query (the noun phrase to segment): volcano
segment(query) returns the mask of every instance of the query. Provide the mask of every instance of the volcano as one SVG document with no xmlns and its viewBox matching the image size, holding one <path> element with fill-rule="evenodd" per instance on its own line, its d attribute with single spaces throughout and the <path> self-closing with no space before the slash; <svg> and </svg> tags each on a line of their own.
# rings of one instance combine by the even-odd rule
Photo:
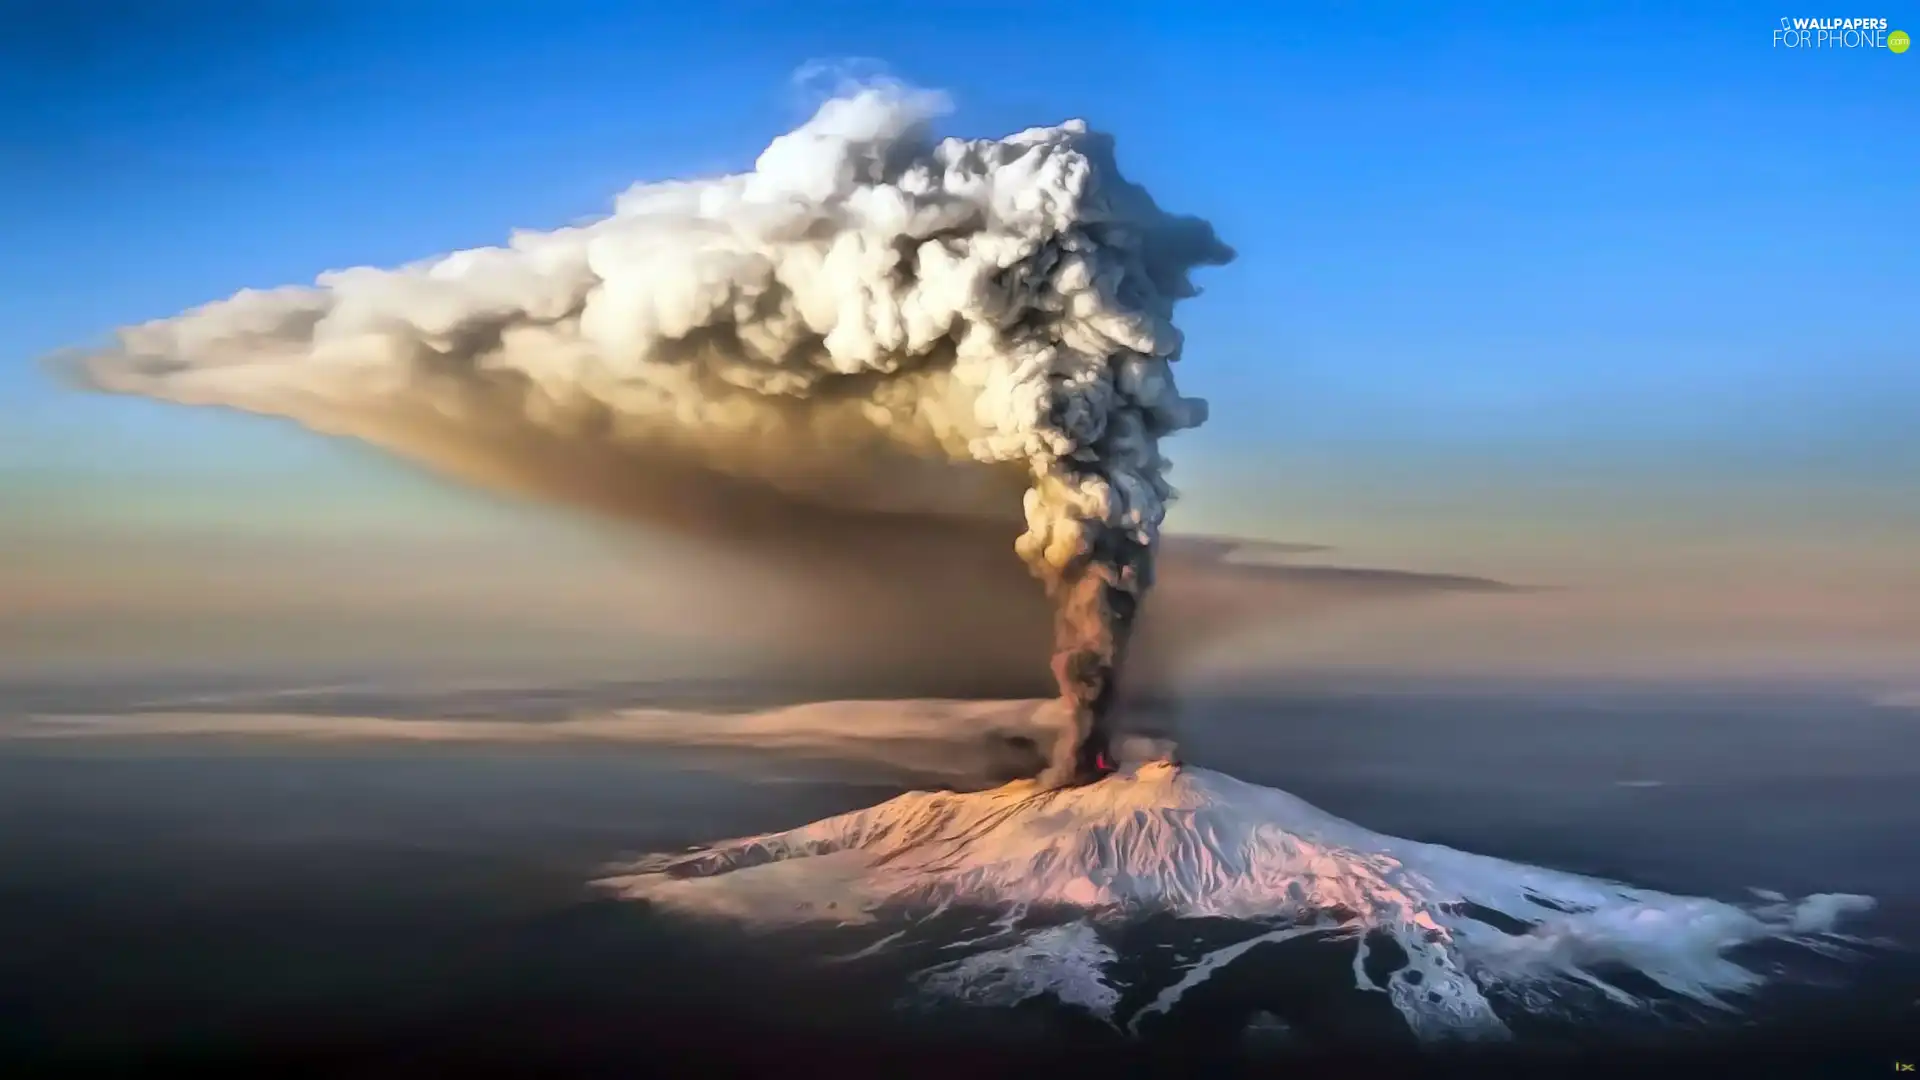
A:
<svg viewBox="0 0 1920 1080">
<path fill-rule="evenodd" d="M 1123 766 L 1092 784 L 1054 789 L 1025 780 L 980 793 L 918 792 L 791 830 L 737 839 L 615 867 L 599 884 L 615 894 L 683 913 L 770 928 L 810 923 L 899 925 L 876 949 L 907 939 L 910 928 L 955 909 L 993 911 L 997 928 L 973 955 L 922 972 L 921 991 L 972 1000 L 1050 995 L 1118 1024 L 1112 932 L 1144 918 L 1225 919 L 1246 925 L 1241 941 L 1193 958 L 1128 1024 L 1162 1010 L 1255 945 L 1306 937 L 1352 942 L 1355 991 L 1386 993 L 1415 1035 L 1423 1039 L 1504 1038 L 1514 1009 L 1536 1008 L 1574 989 L 1637 1009 L 1654 996 L 1730 1012 L 1767 978 L 1727 954 L 1758 942 L 1842 958 L 1864 943 L 1837 930 L 1844 917 L 1872 908 L 1872 898 L 1836 892 L 1793 900 L 1756 889 L 1752 903 L 1679 896 L 1383 835 L 1320 810 L 1295 796 L 1208 770 L 1160 760 Z M 1369 974 L 1369 953 L 1390 941 L 1405 959 L 1383 976 Z"/>
</svg>

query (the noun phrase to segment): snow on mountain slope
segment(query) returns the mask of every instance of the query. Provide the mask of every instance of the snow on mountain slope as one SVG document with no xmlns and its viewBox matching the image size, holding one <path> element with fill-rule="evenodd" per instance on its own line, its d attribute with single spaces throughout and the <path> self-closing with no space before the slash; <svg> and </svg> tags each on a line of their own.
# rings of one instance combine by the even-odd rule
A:
<svg viewBox="0 0 1920 1080">
<path fill-rule="evenodd" d="M 1623 964 L 1679 995 L 1716 1007 L 1763 980 L 1724 955 L 1736 945 L 1774 939 L 1828 952 L 1847 939 L 1833 932 L 1840 917 L 1872 907 L 1868 897 L 1823 893 L 1794 903 L 1773 895 L 1752 906 L 1670 895 L 1377 834 L 1324 812 L 1291 795 L 1202 769 L 1155 762 L 1123 770 L 1093 785 L 1048 791 L 1026 781 L 972 794 L 918 792 L 792 830 L 729 841 L 687 853 L 657 856 L 620 868 L 602 886 L 673 909 L 764 926 L 860 922 L 975 905 L 1005 910 L 1011 927 L 1032 911 L 1078 911 L 1093 925 L 1140 915 L 1219 916 L 1265 924 L 1272 939 L 1319 933 L 1357 937 L 1354 971 L 1361 990 L 1379 989 L 1362 971 L 1369 931 L 1389 934 L 1409 956 L 1383 989 L 1422 1037 L 1505 1034 L 1483 990 L 1572 981 L 1630 1003 L 1634 997 L 1597 973 Z M 1052 929 L 1030 934 L 1026 943 L 929 971 L 922 986 L 964 995 L 969 974 L 1005 987 L 1008 972 L 1049 962 L 1095 971 L 1113 956 L 1091 936 Z M 1250 945 L 1246 943 L 1200 959 L 1146 1011 L 1160 1009 Z M 1052 983 L 1031 974 L 1015 982 L 1041 993 Z M 1087 1003 L 1111 997 L 1084 988 L 1076 995 Z"/>
</svg>

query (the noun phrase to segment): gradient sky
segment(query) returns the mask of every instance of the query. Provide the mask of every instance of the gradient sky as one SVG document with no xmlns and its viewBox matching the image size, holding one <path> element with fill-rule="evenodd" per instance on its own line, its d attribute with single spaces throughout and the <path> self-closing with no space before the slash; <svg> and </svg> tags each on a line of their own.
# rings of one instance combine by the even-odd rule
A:
<svg viewBox="0 0 1920 1080">
<path fill-rule="evenodd" d="M 1920 287 L 1919 53 L 1776 51 L 1769 35 L 1781 16 L 1835 12 L 1753 4 L 1399 5 L 1349 5 L 1305 15 L 1249 3 L 861 4 L 420 3 L 79 4 L 12 15 L 0 52 L 0 326 L 0 555 L 48 594 L 53 579 L 165 582 L 168 560 L 210 560 L 208 543 L 246 546 L 265 562 L 350 547 L 430 566 L 495 535 L 509 552 L 562 543 L 549 517 L 443 488 L 366 452 L 259 419 L 68 393 L 46 380 L 35 358 L 238 290 L 298 282 L 343 265 L 396 263 L 601 213 L 629 182 L 738 170 L 807 111 L 789 76 L 811 60 L 863 57 L 956 99 L 949 132 L 990 136 L 1079 115 L 1118 136 L 1121 165 L 1170 209 L 1208 216 L 1241 254 L 1182 314 L 1189 341 L 1182 388 L 1214 400 L 1214 420 L 1170 445 L 1183 501 L 1173 527 L 1334 544 L 1340 561 L 1610 589 L 1720 588 L 1788 610 L 1821 589 L 1881 612 L 1920 599 L 1920 353 L 1912 320 Z M 1920 33 L 1920 6 L 1904 1 L 1865 13 Z"/>
</svg>

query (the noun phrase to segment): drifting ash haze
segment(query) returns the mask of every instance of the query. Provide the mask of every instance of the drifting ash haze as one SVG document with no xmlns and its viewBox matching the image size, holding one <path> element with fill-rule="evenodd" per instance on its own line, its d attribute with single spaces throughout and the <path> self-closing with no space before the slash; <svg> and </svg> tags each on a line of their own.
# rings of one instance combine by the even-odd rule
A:
<svg viewBox="0 0 1920 1080">
<path fill-rule="evenodd" d="M 262 712 L 160 711 L 125 713 L 0 716 L 0 741 L 180 738 L 236 738 L 329 743 L 421 742 L 532 746 L 610 744 L 685 750 L 749 751 L 777 761 L 796 759 L 831 766 L 883 766 L 923 782 L 977 788 L 1036 773 L 1041 764 L 1036 750 L 1059 725 L 1047 716 L 1058 704 L 1038 701 L 949 701 L 921 700 L 817 702 L 747 713 L 648 708 L 580 712 L 561 720 L 417 718 Z M 1138 737 L 1120 737 L 1120 747 L 1138 742 Z"/>
<path fill-rule="evenodd" d="M 82 375 L 96 388 L 285 416 L 320 431 L 353 436 L 482 483 L 524 490 L 758 550 L 916 549 L 915 538 L 1004 522 L 997 549 L 1016 551 L 1052 600 L 1054 675 L 1067 717 L 1046 775 L 1056 783 L 1085 778 L 1106 737 L 1103 728 L 1171 495 L 1159 438 L 1205 420 L 1205 403 L 1179 395 L 1170 366 L 1182 351 L 1172 307 L 1195 292 L 1189 272 L 1233 257 L 1204 221 L 1167 215 L 1117 171 L 1110 140 L 1075 121 L 992 140 L 933 139 L 929 123 L 946 105 L 940 96 L 881 85 L 826 103 L 806 125 L 773 141 L 748 174 L 631 188 L 607 219 L 390 270 L 358 268 L 322 275 L 314 286 L 255 291 L 120 332 L 117 346 L 80 359 Z M 912 577 L 948 574 L 934 541 L 906 569 Z"/>
<path fill-rule="evenodd" d="M 1290 795 L 1205 770 L 1149 760 L 1086 786 L 1051 790 L 1027 781 L 969 794 L 922 792 L 785 832 L 746 838 L 617 868 L 603 887 L 683 912 L 770 927 L 800 923 L 879 923 L 896 928 L 872 952 L 909 940 L 916 925 L 953 908 L 993 909 L 1004 915 L 977 953 L 922 972 L 919 988 L 932 995 L 999 1006 L 1046 994 L 1117 1023 L 1116 953 L 1101 932 L 1126 919 L 1152 914 L 1235 919 L 1250 924 L 1244 941 L 1199 957 L 1124 1023 L 1133 1030 L 1257 945 L 1304 937 L 1354 938 L 1353 970 L 1359 991 L 1383 992 L 1422 1039 L 1505 1038 L 1510 1030 L 1499 1009 L 1541 1009 L 1582 990 L 1636 1010 L 1652 1003 L 1617 974 L 1629 970 L 1675 998 L 1722 1010 L 1764 980 L 1723 954 L 1736 947 L 1771 940 L 1841 957 L 1856 940 L 1833 933 L 1839 918 L 1874 906 L 1867 897 L 1825 893 L 1794 902 L 1766 893 L 1751 907 L 1670 895 L 1384 836 L 1324 813 Z M 1407 962 L 1378 982 L 1366 972 L 1369 946 L 1381 934 L 1399 946 Z"/>
</svg>

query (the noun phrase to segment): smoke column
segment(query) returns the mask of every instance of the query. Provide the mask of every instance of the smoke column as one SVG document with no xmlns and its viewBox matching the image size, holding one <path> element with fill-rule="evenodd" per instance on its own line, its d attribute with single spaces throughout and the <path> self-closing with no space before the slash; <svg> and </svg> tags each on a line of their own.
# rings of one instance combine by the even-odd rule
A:
<svg viewBox="0 0 1920 1080">
<path fill-rule="evenodd" d="M 880 84 L 829 101 L 803 126 L 774 140 L 747 174 L 633 186 L 605 219 L 387 270 L 363 267 L 325 273 L 311 286 L 246 291 L 177 316 L 119 330 L 114 346 L 73 358 L 79 377 L 96 389 L 287 417 L 320 432 L 355 437 L 473 482 L 529 493 L 756 550 L 852 545 L 1006 524 L 1008 538 L 1055 606 L 1053 670 L 1067 717 L 1047 775 L 1055 783 L 1083 779 L 1108 734 L 1106 717 L 1136 611 L 1153 579 L 1153 557 L 1170 498 L 1160 437 L 1203 422 L 1205 403 L 1179 395 L 1170 365 L 1182 353 L 1173 305 L 1195 294 L 1191 271 L 1233 258 L 1206 222 L 1167 214 L 1116 169 L 1111 140 L 1076 120 L 995 140 L 934 139 L 930 123 L 947 108 L 940 95 Z M 937 543 L 911 572 L 942 575 Z"/>
</svg>

